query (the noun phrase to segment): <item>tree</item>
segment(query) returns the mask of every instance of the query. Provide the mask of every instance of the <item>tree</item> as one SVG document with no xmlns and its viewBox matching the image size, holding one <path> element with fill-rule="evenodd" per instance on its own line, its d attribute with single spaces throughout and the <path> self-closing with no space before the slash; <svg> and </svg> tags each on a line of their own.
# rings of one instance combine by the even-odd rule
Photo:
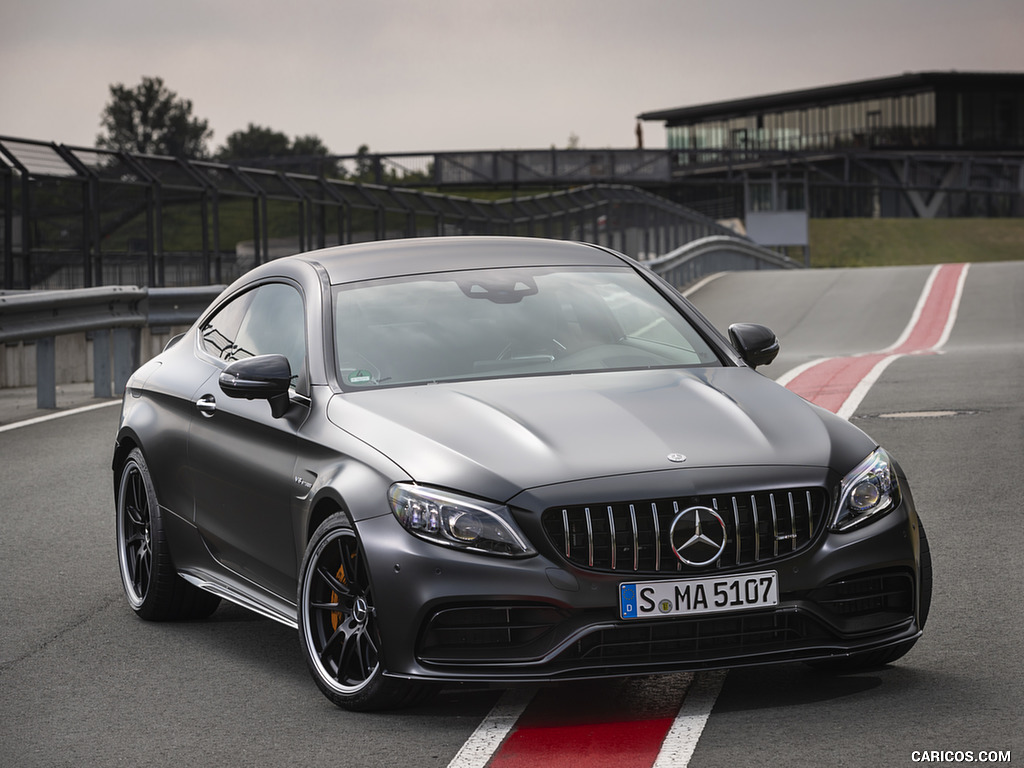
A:
<svg viewBox="0 0 1024 768">
<path fill-rule="evenodd" d="M 290 156 L 292 152 L 291 141 L 284 133 L 250 123 L 245 131 L 235 131 L 227 137 L 225 144 L 217 153 L 217 159 L 226 162 L 235 162 L 254 159 Z"/>
<path fill-rule="evenodd" d="M 355 177 L 361 181 L 375 181 L 375 165 L 374 160 L 371 156 L 369 146 L 364 143 L 357 148 L 357 156 L 355 162 Z"/>
<path fill-rule="evenodd" d="M 97 147 L 147 154 L 156 154 L 187 158 L 202 158 L 207 156 L 207 142 L 213 136 L 207 121 L 194 118 L 192 114 L 192 101 L 180 98 L 167 88 L 161 78 L 144 77 L 136 88 L 128 88 L 122 84 L 110 85 L 111 99 L 101 114 L 101 126 L 104 132 L 97 136 Z"/>
<path fill-rule="evenodd" d="M 325 157 L 330 154 L 328 149 L 320 138 L 312 134 L 305 136 L 297 136 L 294 141 L 292 147 L 292 154 L 296 156 L 321 157 Z"/>
<path fill-rule="evenodd" d="M 330 151 L 320 138 L 315 135 L 311 134 L 304 136 L 297 136 L 294 140 L 292 146 L 292 154 L 296 161 L 295 167 L 298 172 L 343 178 L 345 174 L 344 169 L 340 168 L 336 161 L 329 159 Z"/>
<path fill-rule="evenodd" d="M 217 152 L 217 159 L 223 162 L 284 167 L 295 172 L 322 175 L 337 175 L 336 163 L 329 160 L 329 150 L 320 138 L 314 135 L 301 136 L 292 141 L 284 133 L 250 123 L 246 130 L 234 132 L 228 136 L 224 146 Z"/>
</svg>

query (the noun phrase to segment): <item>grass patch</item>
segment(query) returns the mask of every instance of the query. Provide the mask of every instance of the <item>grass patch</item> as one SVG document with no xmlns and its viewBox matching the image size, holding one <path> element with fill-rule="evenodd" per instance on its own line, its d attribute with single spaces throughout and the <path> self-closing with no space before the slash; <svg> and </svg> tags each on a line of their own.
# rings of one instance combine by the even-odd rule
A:
<svg viewBox="0 0 1024 768">
<path fill-rule="evenodd" d="M 1024 259 L 1024 218 L 971 218 L 967 219 L 812 219 L 809 224 L 811 267 L 853 267 L 1017 260 Z"/>
</svg>

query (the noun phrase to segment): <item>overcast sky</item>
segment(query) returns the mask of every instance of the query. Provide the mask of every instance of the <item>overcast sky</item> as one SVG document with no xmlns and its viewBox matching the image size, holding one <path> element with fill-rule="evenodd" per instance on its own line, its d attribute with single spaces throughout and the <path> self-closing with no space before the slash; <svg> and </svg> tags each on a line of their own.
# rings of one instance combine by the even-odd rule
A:
<svg viewBox="0 0 1024 768">
<path fill-rule="evenodd" d="M 565 147 L 573 134 L 585 148 L 634 146 L 636 116 L 643 112 L 918 71 L 1024 71 L 1024 0 L 325 0 L 0 0 L 0 135 L 93 147 L 111 84 L 137 85 L 145 75 L 158 77 L 214 129 L 211 151 L 222 145 L 228 135 L 252 123 L 294 136 L 315 134 L 336 154 L 352 154 L 364 143 L 374 152 Z M 661 123 L 646 123 L 645 146 L 664 147 L 666 134 Z"/>
</svg>

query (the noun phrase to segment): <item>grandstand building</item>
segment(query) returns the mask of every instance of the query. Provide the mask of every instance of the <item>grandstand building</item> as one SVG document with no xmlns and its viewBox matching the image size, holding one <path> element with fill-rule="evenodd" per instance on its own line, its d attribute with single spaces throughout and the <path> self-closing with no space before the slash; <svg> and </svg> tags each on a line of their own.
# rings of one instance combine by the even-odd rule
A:
<svg viewBox="0 0 1024 768">
<path fill-rule="evenodd" d="M 1024 216 L 1024 73 L 923 72 L 644 113 L 641 121 L 663 121 L 673 169 L 670 196 L 715 216 L 736 215 L 740 206 L 749 209 L 764 205 L 807 208 L 812 216 Z M 769 182 L 791 193 L 770 200 L 755 191 Z"/>
<path fill-rule="evenodd" d="M 925 72 L 653 112 L 640 115 L 641 120 L 665 120 L 668 148 L 683 152 L 717 150 L 829 150 L 843 148 L 871 148 L 996 151 L 1005 150 L 1024 151 L 1024 74 L 992 73 Z"/>
</svg>

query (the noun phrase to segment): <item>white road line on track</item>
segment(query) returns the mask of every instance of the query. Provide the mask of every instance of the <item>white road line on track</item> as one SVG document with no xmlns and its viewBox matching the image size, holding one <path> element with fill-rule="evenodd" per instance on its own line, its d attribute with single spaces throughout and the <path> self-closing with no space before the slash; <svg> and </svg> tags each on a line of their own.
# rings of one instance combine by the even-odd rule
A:
<svg viewBox="0 0 1024 768">
<path fill-rule="evenodd" d="M 805 371 L 813 367 L 833 359 L 832 357 L 827 357 L 823 358 L 817 358 L 798 365 L 780 376 L 775 381 L 779 384 L 785 387 L 794 379 Z"/>
<path fill-rule="evenodd" d="M 489 713 L 474 731 L 448 765 L 448 768 L 484 768 L 497 751 L 506 737 L 536 693 L 536 688 L 514 688 L 505 691 Z"/>
<path fill-rule="evenodd" d="M 956 321 L 968 271 L 970 265 L 966 264 L 960 273 L 955 291 L 943 329 L 937 342 L 930 349 L 890 355 L 880 360 L 853 389 L 848 397 L 836 412 L 840 417 L 849 420 L 872 387 L 891 364 L 901 357 L 918 352 L 936 352 L 942 349 L 948 340 Z M 933 268 L 928 277 L 909 321 L 896 341 L 878 352 L 882 354 L 894 351 L 902 346 L 914 331 L 933 288 L 934 282 L 940 269 L 940 264 Z M 776 379 L 777 383 L 786 386 L 803 372 L 817 365 L 822 364 L 834 358 L 820 358 L 797 366 Z"/>
<path fill-rule="evenodd" d="M 940 350 L 947 342 L 957 319 L 960 303 L 970 265 L 968 262 L 964 267 L 960 274 L 954 294 L 946 324 L 938 341 L 932 349 L 932 351 Z"/>
<path fill-rule="evenodd" d="M 835 413 L 843 419 L 849 420 L 871 388 L 878 380 L 884 371 L 890 364 L 904 355 L 900 354 L 887 356 L 878 362 L 853 388 L 847 398 Z"/>
<path fill-rule="evenodd" d="M 60 418 L 115 405 L 119 405 L 122 401 L 118 399 L 76 408 L 64 411 L 57 412 L 9 424 L 0 426 L 0 433 Z"/>
<path fill-rule="evenodd" d="M 652 768 L 686 768 L 692 756 L 725 680 L 727 671 L 722 670 L 710 672 L 700 672 L 695 675 L 674 722 L 670 728 Z"/>
<path fill-rule="evenodd" d="M 904 344 L 916 326 L 933 288 L 934 282 L 938 274 L 940 268 L 937 264 L 931 271 L 923 288 L 910 319 L 900 335 L 890 346 L 878 351 L 884 353 L 889 352 L 897 349 Z"/>
</svg>

